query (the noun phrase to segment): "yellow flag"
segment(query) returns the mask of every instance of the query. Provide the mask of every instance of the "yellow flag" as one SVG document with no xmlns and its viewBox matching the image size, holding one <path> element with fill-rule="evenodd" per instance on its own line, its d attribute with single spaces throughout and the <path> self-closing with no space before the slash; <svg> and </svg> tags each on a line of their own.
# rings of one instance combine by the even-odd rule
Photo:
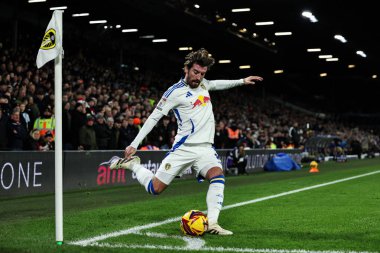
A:
<svg viewBox="0 0 380 253">
<path fill-rule="evenodd" d="M 57 11 L 57 10 L 53 12 L 53 14 L 52 19 L 51 19 L 45 32 L 45 34 L 43 38 L 42 43 L 38 52 L 37 58 L 36 62 L 37 68 L 41 68 L 44 65 L 49 61 L 54 59 L 61 53 L 62 49 L 62 31 L 59 29 L 63 26 L 60 24 L 58 24 Z"/>
</svg>

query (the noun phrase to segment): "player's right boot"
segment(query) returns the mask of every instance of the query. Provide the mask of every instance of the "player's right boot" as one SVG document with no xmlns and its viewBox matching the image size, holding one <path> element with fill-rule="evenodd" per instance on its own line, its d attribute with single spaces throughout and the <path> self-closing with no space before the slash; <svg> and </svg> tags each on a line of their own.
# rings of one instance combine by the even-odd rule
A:
<svg viewBox="0 0 380 253">
<path fill-rule="evenodd" d="M 218 235 L 232 235 L 233 233 L 233 232 L 222 228 L 221 226 L 216 223 L 214 224 L 209 224 L 208 228 L 207 233 Z"/>
<path fill-rule="evenodd" d="M 133 171 L 133 166 L 136 164 L 140 164 L 141 161 L 139 157 L 137 156 L 133 156 L 128 159 L 126 158 L 121 158 L 117 159 L 111 163 L 110 168 L 111 169 L 127 169 Z"/>
</svg>

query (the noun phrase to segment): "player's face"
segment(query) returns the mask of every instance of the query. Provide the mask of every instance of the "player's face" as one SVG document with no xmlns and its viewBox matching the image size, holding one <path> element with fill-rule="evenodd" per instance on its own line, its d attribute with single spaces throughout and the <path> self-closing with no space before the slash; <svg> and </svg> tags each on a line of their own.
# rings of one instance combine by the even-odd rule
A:
<svg viewBox="0 0 380 253">
<path fill-rule="evenodd" d="M 206 73 L 208 68 L 206 67 L 202 67 L 201 65 L 194 63 L 192 67 L 189 70 L 186 66 L 185 69 L 185 80 L 188 85 L 192 88 L 197 88 L 203 79 Z"/>
</svg>

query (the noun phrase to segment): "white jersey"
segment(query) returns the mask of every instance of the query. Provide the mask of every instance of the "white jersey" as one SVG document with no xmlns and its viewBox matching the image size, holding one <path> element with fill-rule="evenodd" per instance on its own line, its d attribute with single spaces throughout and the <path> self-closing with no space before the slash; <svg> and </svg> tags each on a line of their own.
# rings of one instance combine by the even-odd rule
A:
<svg viewBox="0 0 380 253">
<path fill-rule="evenodd" d="M 211 81 L 204 79 L 197 88 L 191 88 L 182 78 L 179 82 L 171 86 L 163 95 L 157 106 L 140 131 L 138 135 L 132 143 L 131 146 L 137 148 L 138 145 L 142 140 L 151 130 L 161 117 L 168 114 L 172 109 L 177 120 L 178 129 L 172 149 L 173 150 L 177 148 L 184 143 L 193 144 L 210 143 L 208 144 L 214 144 L 215 122 L 209 90 L 221 90 L 230 88 L 244 84 L 243 79 L 235 80 L 219 80 Z M 154 121 L 149 119 L 153 117 Z M 153 125 L 149 122 L 154 122 Z"/>
</svg>

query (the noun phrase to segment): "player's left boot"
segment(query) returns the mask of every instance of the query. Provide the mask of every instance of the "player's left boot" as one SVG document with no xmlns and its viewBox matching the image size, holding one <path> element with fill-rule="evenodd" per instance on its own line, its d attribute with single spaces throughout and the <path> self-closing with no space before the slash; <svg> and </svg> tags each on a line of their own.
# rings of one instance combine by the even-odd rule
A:
<svg viewBox="0 0 380 253">
<path fill-rule="evenodd" d="M 137 156 L 133 156 L 128 159 L 126 158 L 120 158 L 112 162 L 110 166 L 110 169 L 127 169 L 132 171 L 134 163 L 135 164 L 140 164 L 140 158 Z"/>
<path fill-rule="evenodd" d="M 218 235 L 232 235 L 233 233 L 233 232 L 222 228 L 221 226 L 216 223 L 214 224 L 209 224 L 208 228 L 207 233 Z"/>
</svg>

